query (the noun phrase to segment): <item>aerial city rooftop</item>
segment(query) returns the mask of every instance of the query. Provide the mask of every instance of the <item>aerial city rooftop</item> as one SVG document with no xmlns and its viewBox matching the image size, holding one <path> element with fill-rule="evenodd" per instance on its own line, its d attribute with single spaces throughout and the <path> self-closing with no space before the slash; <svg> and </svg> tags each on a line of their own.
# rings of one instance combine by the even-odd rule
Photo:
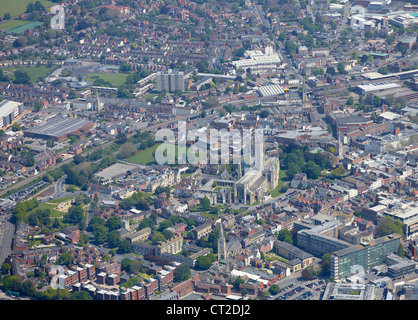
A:
<svg viewBox="0 0 418 320">
<path fill-rule="evenodd" d="M 0 300 L 151 300 L 178 301 L 295 300 L 417 300 L 418 170 L 418 7 L 414 2 L 378 0 L 290 0 L 242 0 L 238 1 L 164 0 L 131 1 L 115 0 L 64 0 L 0 5 L 0 267 Z M 160 158 L 175 160 L 161 163 Z"/>
</svg>

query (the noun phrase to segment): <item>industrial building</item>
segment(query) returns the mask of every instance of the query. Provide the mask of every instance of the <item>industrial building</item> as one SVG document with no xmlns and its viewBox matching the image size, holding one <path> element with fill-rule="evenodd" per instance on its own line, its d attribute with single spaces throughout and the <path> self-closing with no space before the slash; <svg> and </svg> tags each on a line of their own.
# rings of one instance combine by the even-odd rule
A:
<svg viewBox="0 0 418 320">
<path fill-rule="evenodd" d="M 273 84 L 269 85 L 265 85 L 258 87 L 257 91 L 262 97 L 271 96 L 276 96 L 282 94 L 284 94 L 284 91 L 280 85 L 276 84 Z"/>
<path fill-rule="evenodd" d="M 398 88 L 402 87 L 398 84 L 394 82 L 390 81 L 383 81 L 381 82 L 370 83 L 366 84 L 358 85 L 357 88 L 360 94 L 364 96 L 368 94 L 379 92 L 390 89 Z"/>
<path fill-rule="evenodd" d="M 23 107 L 22 103 L 13 101 L 5 100 L 1 102 L 0 103 L 0 127 L 5 127 L 11 124 L 18 115 L 22 113 L 23 109 Z"/>
<path fill-rule="evenodd" d="M 91 121 L 74 118 L 59 116 L 55 116 L 45 121 L 47 122 L 24 131 L 24 135 L 28 137 L 34 138 L 47 139 L 52 139 L 56 141 L 61 141 L 71 136 L 76 136 L 80 138 L 84 137 L 84 136 L 92 125 Z"/>
<path fill-rule="evenodd" d="M 270 70 L 275 70 L 280 65 L 281 61 L 280 57 L 279 57 L 278 53 L 274 52 L 272 47 L 265 47 L 265 53 L 259 50 L 249 50 L 244 53 L 245 59 L 233 61 L 231 63 L 236 70 L 241 69 L 245 70 L 249 69 L 253 72 L 259 72 L 267 69 Z"/>
</svg>

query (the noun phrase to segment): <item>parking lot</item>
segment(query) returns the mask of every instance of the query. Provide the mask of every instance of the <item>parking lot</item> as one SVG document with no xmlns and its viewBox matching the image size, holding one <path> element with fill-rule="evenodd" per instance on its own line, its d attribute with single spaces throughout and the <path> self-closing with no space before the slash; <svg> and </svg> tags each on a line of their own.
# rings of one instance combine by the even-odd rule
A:
<svg viewBox="0 0 418 320">
<path fill-rule="evenodd" d="M 298 282 L 296 285 L 292 283 L 282 288 L 279 292 L 274 299 L 277 300 L 319 300 L 321 295 L 325 291 L 326 285 L 325 280 L 314 279 L 314 280 Z"/>
</svg>

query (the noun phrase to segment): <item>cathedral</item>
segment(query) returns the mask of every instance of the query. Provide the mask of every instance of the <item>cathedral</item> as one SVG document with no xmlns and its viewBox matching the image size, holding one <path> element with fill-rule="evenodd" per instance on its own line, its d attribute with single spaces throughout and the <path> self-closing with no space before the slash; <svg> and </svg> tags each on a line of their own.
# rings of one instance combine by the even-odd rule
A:
<svg viewBox="0 0 418 320">
<path fill-rule="evenodd" d="M 213 204 L 222 203 L 232 203 L 251 204 L 257 202 L 261 202 L 267 192 L 275 188 L 278 184 L 280 168 L 280 162 L 278 157 L 272 157 L 265 159 L 264 154 L 264 139 L 260 143 L 256 143 L 254 149 L 254 163 L 249 166 L 244 164 L 242 160 L 238 165 L 234 175 L 227 175 L 221 174 L 219 179 L 212 179 L 203 186 L 200 190 L 203 195 L 208 197 Z M 217 187 L 213 188 L 214 184 Z"/>
</svg>

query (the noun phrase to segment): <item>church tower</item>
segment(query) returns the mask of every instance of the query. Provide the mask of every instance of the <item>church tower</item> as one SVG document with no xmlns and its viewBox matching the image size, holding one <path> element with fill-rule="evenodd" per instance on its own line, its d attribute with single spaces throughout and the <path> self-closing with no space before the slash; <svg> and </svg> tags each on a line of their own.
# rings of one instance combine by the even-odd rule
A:
<svg viewBox="0 0 418 320">
<path fill-rule="evenodd" d="M 95 108 L 94 110 L 98 112 L 100 112 L 102 109 L 102 105 L 100 101 L 99 94 L 98 96 L 98 91 L 96 91 L 96 97 Z"/>
<path fill-rule="evenodd" d="M 338 149 L 338 157 L 341 158 L 342 158 L 343 154 L 343 142 L 342 137 L 340 132 L 338 132 L 338 139 L 337 137 L 338 141 L 337 145 Z"/>
<path fill-rule="evenodd" d="M 262 172 L 264 169 L 264 138 L 262 129 L 258 129 L 255 131 L 254 142 L 254 156 L 255 160 L 254 165 L 254 169 L 259 170 L 257 171 Z"/>
<path fill-rule="evenodd" d="M 218 240 L 218 261 L 220 261 L 227 258 L 226 240 L 224 236 L 222 222 L 220 224 L 220 234 Z"/>
</svg>

